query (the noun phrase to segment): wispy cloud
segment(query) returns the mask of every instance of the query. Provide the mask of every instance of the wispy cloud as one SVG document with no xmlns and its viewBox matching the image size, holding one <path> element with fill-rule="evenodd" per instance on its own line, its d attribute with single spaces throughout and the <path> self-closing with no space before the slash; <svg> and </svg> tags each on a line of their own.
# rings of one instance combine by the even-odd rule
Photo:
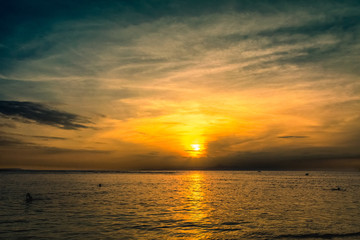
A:
<svg viewBox="0 0 360 240">
<path fill-rule="evenodd" d="M 278 138 L 293 139 L 302 138 L 306 138 L 309 136 L 278 136 Z"/>
<path fill-rule="evenodd" d="M 0 147 L 6 147 L 23 146 L 29 144 L 21 140 L 7 136 L 4 136 L 2 132 L 2 136 L 0 138 Z"/>
<path fill-rule="evenodd" d="M 48 149 L 70 149 L 73 145 L 80 149 L 92 149 L 100 151 L 111 151 L 110 166 L 161 166 L 161 159 L 171 162 L 168 166 L 191 166 L 183 159 L 194 153 L 190 144 L 201 144 L 204 154 L 197 163 L 213 167 L 224 159 L 230 159 L 227 166 L 239 166 L 252 161 L 277 165 L 276 154 L 285 162 L 289 159 L 298 159 L 304 156 L 309 159 L 341 158 L 341 150 L 353 153 L 345 158 L 357 156 L 356 144 L 360 127 L 357 123 L 360 91 L 358 59 L 360 30 L 360 1 L 315 1 L 305 4 L 301 1 L 175 1 L 111 1 L 85 3 L 66 1 L 51 3 L 43 1 L 17 3 L 9 0 L 0 10 L 0 100 L 0 126 L 25 141 L 29 138 L 38 144 L 48 141 Z M 25 121 L 38 124 L 31 129 L 24 128 Z M 147 157 L 147 152 L 157 152 L 156 156 Z M 4 144 L 16 144 L 9 138 Z M 66 111 L 57 110 L 62 106 L 66 106 Z M 266 162 L 268 152 L 272 161 Z M 343 149 L 334 153 L 331 148 Z M 48 136 L 48 128 L 55 130 Z M 63 131 L 71 129 L 84 131 Z"/>
</svg>

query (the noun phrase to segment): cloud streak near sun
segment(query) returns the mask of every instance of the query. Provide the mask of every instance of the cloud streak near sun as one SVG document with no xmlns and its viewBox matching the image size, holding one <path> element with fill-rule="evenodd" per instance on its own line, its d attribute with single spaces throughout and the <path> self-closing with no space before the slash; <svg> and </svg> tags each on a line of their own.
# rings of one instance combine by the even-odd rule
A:
<svg viewBox="0 0 360 240">
<path fill-rule="evenodd" d="M 24 151 L 33 151 L 37 167 L 118 169 L 127 168 L 254 168 L 359 167 L 360 153 L 355 143 L 360 140 L 359 108 L 360 102 L 360 89 L 358 61 L 360 25 L 360 4 L 356 1 L 319 1 L 310 3 L 281 1 L 195 1 L 127 1 L 87 2 L 55 1 L 56 8 L 45 1 L 6 3 L 1 11 L 0 60 L 0 126 L 10 142 L 19 141 L 15 148 L 8 145 L 0 162 L 1 166 L 32 166 L 31 161 L 17 155 L 21 142 L 54 149 L 68 149 L 61 152 L 62 163 L 59 157 L 26 147 Z M 25 137 L 37 135 L 61 138 L 44 141 L 40 138 Z M 96 156 L 90 155 L 91 151 L 97 151 Z"/>
</svg>

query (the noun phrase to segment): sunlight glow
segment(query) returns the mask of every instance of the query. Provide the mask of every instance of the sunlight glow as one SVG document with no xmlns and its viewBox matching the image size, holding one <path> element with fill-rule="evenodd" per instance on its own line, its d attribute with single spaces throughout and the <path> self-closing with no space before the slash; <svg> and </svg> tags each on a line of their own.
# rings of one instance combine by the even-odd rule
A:
<svg viewBox="0 0 360 240">
<path fill-rule="evenodd" d="M 221 99 L 210 99 L 204 98 L 195 104 L 188 101 L 180 101 L 175 104 L 170 102 L 159 101 L 143 102 L 139 100 L 127 101 L 128 104 L 135 104 L 154 109 L 168 105 L 171 110 L 165 114 L 158 116 L 150 116 L 130 119 L 126 121 L 116 120 L 110 119 L 104 123 L 109 130 L 101 135 L 97 135 L 94 139 L 110 140 L 108 146 L 115 144 L 119 141 L 134 144 L 128 146 L 137 147 L 141 147 L 150 152 L 159 151 L 171 155 L 197 159 L 207 157 L 209 153 L 209 142 L 213 147 L 218 139 L 227 139 L 227 136 L 231 136 L 228 140 L 236 139 L 238 135 L 242 138 L 247 138 L 255 135 L 262 131 L 261 125 L 254 124 L 254 119 L 259 116 L 254 116 L 255 108 L 250 111 L 246 106 L 246 101 L 237 97 L 231 98 L 229 96 L 225 102 L 222 95 Z M 226 144 L 221 146 L 221 150 L 212 148 L 211 154 L 220 155 L 239 150 L 238 144 Z M 237 111 L 232 110 L 234 105 L 242 105 Z M 222 101 L 222 106 L 217 106 L 216 102 Z M 107 127 L 112 124 L 115 128 Z M 249 148 L 254 148 L 254 146 L 246 146 Z"/>
<path fill-rule="evenodd" d="M 194 152 L 195 151 L 200 151 L 201 150 L 200 145 L 201 144 L 191 144 L 191 146 Z"/>
<path fill-rule="evenodd" d="M 189 145 L 192 147 L 188 150 L 187 151 L 189 156 L 195 158 L 197 158 L 203 155 L 204 153 L 204 147 L 203 149 L 202 144 L 200 144 L 196 143 L 198 144 L 193 144 Z"/>
</svg>

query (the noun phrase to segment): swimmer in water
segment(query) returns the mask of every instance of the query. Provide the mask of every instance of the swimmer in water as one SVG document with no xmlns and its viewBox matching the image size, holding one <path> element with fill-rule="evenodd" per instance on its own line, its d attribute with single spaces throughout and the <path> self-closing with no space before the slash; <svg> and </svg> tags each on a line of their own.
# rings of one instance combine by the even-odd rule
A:
<svg viewBox="0 0 360 240">
<path fill-rule="evenodd" d="M 26 196 L 26 202 L 32 202 L 33 199 L 31 195 L 29 194 L 31 193 L 27 193 Z"/>
</svg>

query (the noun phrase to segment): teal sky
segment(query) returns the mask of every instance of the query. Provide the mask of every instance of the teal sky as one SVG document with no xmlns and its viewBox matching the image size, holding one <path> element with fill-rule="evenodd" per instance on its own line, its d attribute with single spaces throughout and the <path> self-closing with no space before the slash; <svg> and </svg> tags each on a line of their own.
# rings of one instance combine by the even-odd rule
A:
<svg viewBox="0 0 360 240">
<path fill-rule="evenodd" d="M 16 167 L 38 169 L 185 169 L 193 168 L 230 169 L 360 169 L 360 70 L 359 66 L 360 40 L 360 1 L 60 1 L 38 1 L 1 1 L 0 14 L 0 168 Z"/>
</svg>

